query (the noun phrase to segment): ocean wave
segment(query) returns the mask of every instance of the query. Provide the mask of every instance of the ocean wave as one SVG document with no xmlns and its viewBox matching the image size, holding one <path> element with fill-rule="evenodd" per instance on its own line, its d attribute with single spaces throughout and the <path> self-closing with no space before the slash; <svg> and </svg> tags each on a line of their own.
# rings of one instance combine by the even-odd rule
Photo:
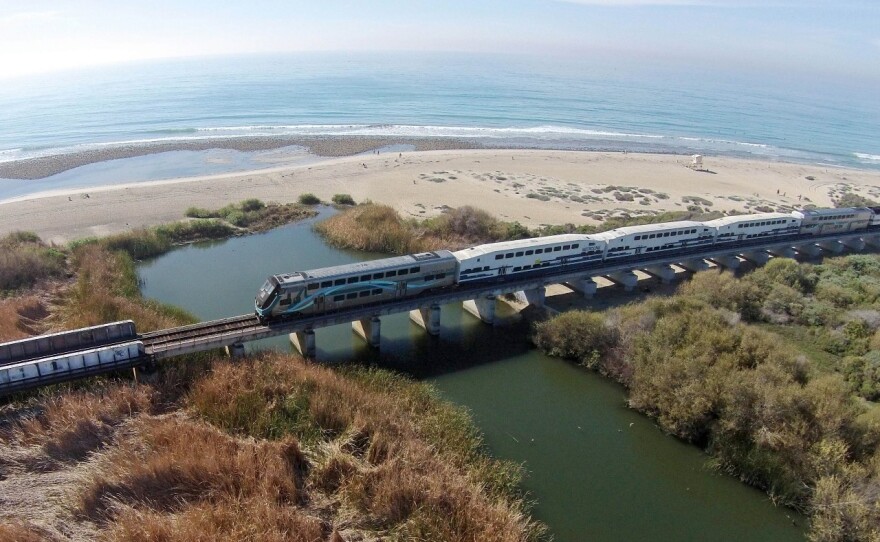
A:
<svg viewBox="0 0 880 542">
<path fill-rule="evenodd" d="M 856 152 L 852 154 L 860 160 L 864 160 L 872 162 L 880 162 L 880 155 L 869 154 L 865 153 L 860 153 Z"/>
</svg>

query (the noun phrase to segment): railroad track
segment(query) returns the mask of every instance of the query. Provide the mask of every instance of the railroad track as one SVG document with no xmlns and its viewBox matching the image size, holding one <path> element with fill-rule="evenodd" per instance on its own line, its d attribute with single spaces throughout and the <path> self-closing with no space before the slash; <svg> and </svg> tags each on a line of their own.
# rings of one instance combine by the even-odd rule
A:
<svg viewBox="0 0 880 542">
<path fill-rule="evenodd" d="M 259 329 L 266 326 L 259 323 L 254 315 L 242 315 L 229 318 L 199 323 L 167 330 L 156 331 L 142 334 L 140 338 L 150 351 L 160 350 L 172 344 L 233 332 Z"/>
</svg>

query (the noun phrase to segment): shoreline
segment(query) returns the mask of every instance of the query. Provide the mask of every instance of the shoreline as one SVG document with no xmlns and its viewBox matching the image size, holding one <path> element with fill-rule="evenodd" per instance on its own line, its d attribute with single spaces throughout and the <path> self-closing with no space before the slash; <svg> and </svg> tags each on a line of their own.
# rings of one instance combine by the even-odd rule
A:
<svg viewBox="0 0 880 542">
<path fill-rule="evenodd" d="M 458 150 L 486 148 L 478 143 L 462 139 L 433 137 L 415 138 L 356 136 L 255 136 L 247 137 L 212 138 L 208 139 L 125 143 L 47 156 L 0 162 L 0 179 L 15 180 L 40 180 L 81 166 L 118 159 L 130 158 L 174 151 L 201 151 L 217 149 L 247 152 L 274 150 L 293 146 L 305 148 L 311 153 L 320 157 L 339 157 L 355 155 L 393 145 L 410 145 L 417 151 L 438 150 Z"/>
<path fill-rule="evenodd" d="M 699 210 L 744 213 L 794 209 L 803 205 L 832 206 L 834 200 L 847 193 L 880 200 L 880 172 L 708 156 L 704 157 L 705 172 L 690 169 L 690 156 L 611 152 L 492 149 L 478 149 L 387 152 L 327 158 L 302 164 L 277 165 L 257 170 L 67 189 L 31 194 L 0 202 L 0 237 L 14 230 L 32 231 L 48 242 L 65 243 L 83 237 L 102 236 L 184 219 L 186 209 L 193 206 L 214 209 L 250 198 L 279 203 L 295 202 L 302 193 L 313 193 L 326 203 L 335 194 L 350 194 L 358 203 L 367 200 L 389 204 L 405 218 L 430 218 L 449 208 L 470 205 L 483 209 L 503 221 L 517 221 L 529 227 L 564 224 L 597 224 L 610 217 L 651 215 L 669 211 Z"/>
</svg>

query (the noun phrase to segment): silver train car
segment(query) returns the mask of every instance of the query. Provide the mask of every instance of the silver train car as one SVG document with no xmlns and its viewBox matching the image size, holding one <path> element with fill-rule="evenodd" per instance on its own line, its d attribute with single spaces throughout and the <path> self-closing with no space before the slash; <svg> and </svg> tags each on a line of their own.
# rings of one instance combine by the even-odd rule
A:
<svg viewBox="0 0 880 542">
<path fill-rule="evenodd" d="M 343 307 L 351 307 L 417 295 L 423 292 L 452 285 L 457 280 L 458 262 L 449 250 L 435 251 L 279 275 L 270 276 L 260 290 L 255 300 L 255 313 L 261 321 L 273 319 L 330 312 Z"/>
<path fill-rule="evenodd" d="M 144 344 L 140 341 L 132 341 L 127 343 L 70 353 L 40 360 L 28 361 L 0 367 L 0 385 L 7 387 L 25 386 L 29 383 L 39 380 L 48 381 L 54 378 L 62 379 L 73 374 L 82 374 L 128 364 L 144 355 Z"/>
</svg>

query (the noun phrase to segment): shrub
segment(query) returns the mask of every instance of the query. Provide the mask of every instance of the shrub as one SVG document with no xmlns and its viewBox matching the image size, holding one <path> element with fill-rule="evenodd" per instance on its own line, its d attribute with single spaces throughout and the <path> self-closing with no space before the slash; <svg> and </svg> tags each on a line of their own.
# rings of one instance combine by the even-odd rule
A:
<svg viewBox="0 0 880 542">
<path fill-rule="evenodd" d="M 220 214 L 216 211 L 195 207 L 189 207 L 185 212 L 185 217 L 206 219 L 207 218 L 219 218 Z"/>
<path fill-rule="evenodd" d="M 307 205 L 317 205 L 321 203 L 321 201 L 318 197 L 311 193 L 304 193 L 299 196 L 298 200 L 300 204 Z"/>
<path fill-rule="evenodd" d="M 63 275 L 66 267 L 66 255 L 56 248 L 47 246 L 34 234 L 27 232 L 13 232 L 0 240 L 0 292 L 7 290 L 15 290 L 29 287 L 44 279 Z"/>
<path fill-rule="evenodd" d="M 351 195 L 347 194 L 335 194 L 332 198 L 332 202 L 338 205 L 354 205 L 356 204 L 354 200 Z"/>
<path fill-rule="evenodd" d="M 571 359 L 591 367 L 596 367 L 600 360 L 617 343 L 617 334 L 614 328 L 606 325 L 605 317 L 596 313 L 577 311 L 569 311 L 551 320 L 537 324 L 532 335 L 532 340 L 537 346 L 550 355 Z"/>
</svg>

